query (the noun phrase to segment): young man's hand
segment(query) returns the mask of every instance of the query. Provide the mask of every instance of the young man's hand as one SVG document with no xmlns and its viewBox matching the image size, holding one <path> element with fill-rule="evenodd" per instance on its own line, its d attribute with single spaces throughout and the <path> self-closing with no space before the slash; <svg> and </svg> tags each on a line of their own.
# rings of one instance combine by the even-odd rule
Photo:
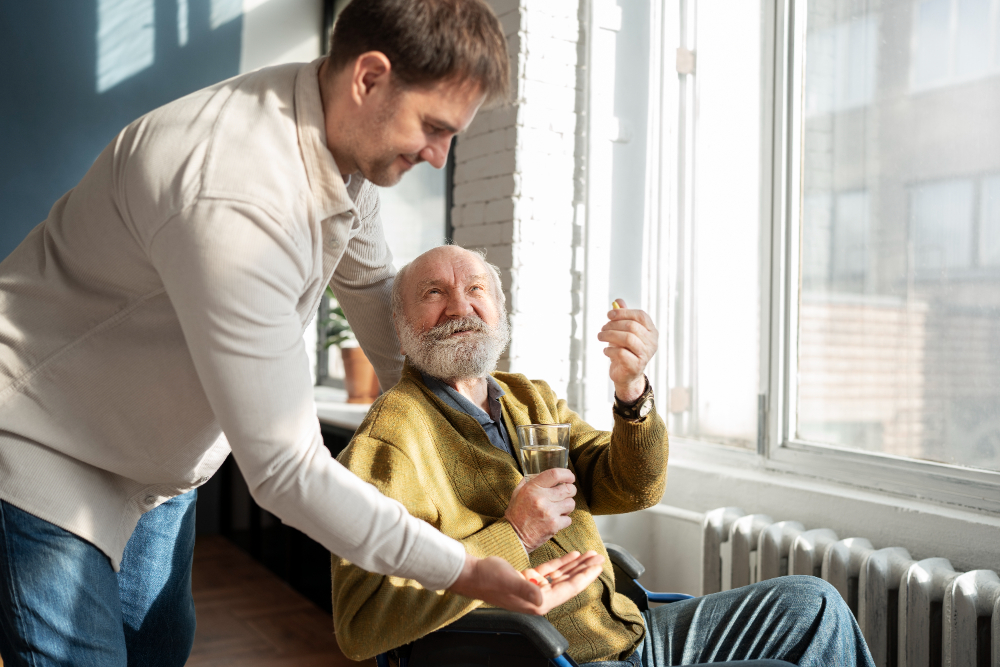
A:
<svg viewBox="0 0 1000 667">
<path fill-rule="evenodd" d="M 595 580 L 600 573 L 604 557 L 592 551 L 581 554 L 575 551 L 519 573 L 506 561 L 498 557 L 479 559 L 467 554 L 465 567 L 459 577 L 449 590 L 467 597 L 474 598 L 508 610 L 527 614 L 542 615 L 575 596 Z"/>
<path fill-rule="evenodd" d="M 611 358 L 610 377 L 615 386 L 615 394 L 622 402 L 629 403 L 636 401 L 642 394 L 645 389 L 645 368 L 658 348 L 658 332 L 651 318 L 645 311 L 637 309 L 628 309 L 623 299 L 615 299 L 619 307 L 608 312 L 609 320 L 597 335 L 598 340 L 609 344 L 603 353 Z"/>
<path fill-rule="evenodd" d="M 567 469 L 558 468 L 544 471 L 530 480 L 524 479 L 513 491 L 505 516 L 519 536 L 526 549 L 530 553 L 546 542 L 560 530 L 569 526 L 571 522 L 569 515 L 575 508 L 574 497 L 577 491 L 573 483 L 576 477 Z"/>
</svg>

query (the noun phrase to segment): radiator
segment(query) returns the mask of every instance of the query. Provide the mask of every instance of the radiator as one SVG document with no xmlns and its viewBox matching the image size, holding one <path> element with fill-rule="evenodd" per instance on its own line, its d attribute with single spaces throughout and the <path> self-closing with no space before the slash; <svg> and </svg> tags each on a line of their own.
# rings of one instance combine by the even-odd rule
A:
<svg viewBox="0 0 1000 667">
<path fill-rule="evenodd" d="M 825 579 L 840 592 L 857 619 L 877 667 L 1000 667 L 1000 576 L 988 570 L 957 572 L 945 558 L 913 559 L 904 547 L 875 548 L 869 540 L 857 537 L 842 539 L 831 529 L 807 529 L 798 521 L 775 521 L 763 514 L 746 515 L 740 508 L 726 507 L 708 512 L 702 522 L 702 594 L 713 593 L 788 574 L 813 575 Z"/>
</svg>

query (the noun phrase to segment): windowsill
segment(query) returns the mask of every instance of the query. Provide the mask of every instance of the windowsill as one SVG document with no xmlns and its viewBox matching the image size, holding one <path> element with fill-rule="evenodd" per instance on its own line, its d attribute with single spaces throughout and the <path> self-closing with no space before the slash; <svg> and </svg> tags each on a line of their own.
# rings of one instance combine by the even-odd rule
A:
<svg viewBox="0 0 1000 667">
<path fill-rule="evenodd" d="M 324 424 L 352 431 L 359 427 L 371 406 L 370 404 L 355 404 L 347 403 L 347 392 L 343 389 L 326 386 L 314 386 L 314 395 L 319 421 Z"/>
</svg>

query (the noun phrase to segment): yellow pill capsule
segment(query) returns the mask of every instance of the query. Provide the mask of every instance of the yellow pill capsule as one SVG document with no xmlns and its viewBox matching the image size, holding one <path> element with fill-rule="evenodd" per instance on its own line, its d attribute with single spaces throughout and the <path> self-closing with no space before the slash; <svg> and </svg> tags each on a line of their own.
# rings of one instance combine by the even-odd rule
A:
<svg viewBox="0 0 1000 667">
<path fill-rule="evenodd" d="M 621 308 L 617 302 L 618 301 L 613 301 L 612 306 L 614 310 L 620 309 Z"/>
</svg>

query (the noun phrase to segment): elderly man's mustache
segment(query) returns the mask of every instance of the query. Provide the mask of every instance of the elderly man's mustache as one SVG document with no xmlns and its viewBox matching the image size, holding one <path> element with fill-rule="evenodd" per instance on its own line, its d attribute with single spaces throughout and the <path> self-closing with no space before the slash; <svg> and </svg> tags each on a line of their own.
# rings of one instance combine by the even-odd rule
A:
<svg viewBox="0 0 1000 667">
<path fill-rule="evenodd" d="M 442 341 L 459 332 L 470 331 L 487 334 L 490 332 L 488 325 L 481 319 L 473 314 L 459 319 L 451 320 L 434 327 L 427 331 L 423 336 L 425 340 Z"/>
</svg>

